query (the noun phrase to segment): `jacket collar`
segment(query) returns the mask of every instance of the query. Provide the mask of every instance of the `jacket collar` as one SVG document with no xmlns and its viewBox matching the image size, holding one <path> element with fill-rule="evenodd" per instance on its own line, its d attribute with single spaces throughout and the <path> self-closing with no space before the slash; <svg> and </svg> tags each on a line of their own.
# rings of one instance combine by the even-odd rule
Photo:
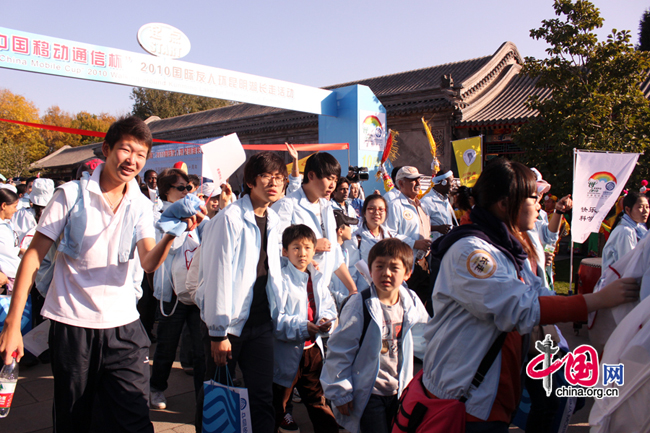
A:
<svg viewBox="0 0 650 433">
<path fill-rule="evenodd" d="M 240 199 L 235 203 L 241 201 L 241 205 L 243 212 L 243 218 L 247 221 L 252 224 L 257 225 L 254 211 L 250 197 L 247 193 Z M 270 205 L 267 209 L 267 232 L 273 228 L 278 224 L 279 220 L 278 215 L 271 209 Z"/>
</svg>

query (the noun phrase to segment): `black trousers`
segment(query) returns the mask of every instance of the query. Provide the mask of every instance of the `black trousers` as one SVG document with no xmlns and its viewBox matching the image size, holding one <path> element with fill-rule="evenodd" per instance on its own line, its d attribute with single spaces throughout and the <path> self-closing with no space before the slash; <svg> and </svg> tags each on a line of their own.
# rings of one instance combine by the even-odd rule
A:
<svg viewBox="0 0 650 433">
<path fill-rule="evenodd" d="M 91 428 L 93 407 L 95 396 L 99 397 L 100 406 L 103 410 L 103 430 L 107 432 L 155 432 L 149 417 L 148 397 L 149 393 L 149 362 L 148 358 L 150 341 L 139 319 L 129 324 L 117 328 L 101 329 L 82 328 L 51 321 L 49 338 L 51 354 L 51 363 L 54 380 L 54 395 L 53 416 L 54 432 L 89 432 Z"/>
<path fill-rule="evenodd" d="M 267 323 L 255 326 L 245 326 L 239 337 L 231 335 L 228 336 L 231 346 L 232 359 L 228 364 L 229 373 L 234 377 L 237 364 L 240 367 L 249 396 L 252 428 L 253 433 L 273 433 L 275 425 L 275 414 L 273 404 L 273 377 L 274 361 L 272 323 L 269 319 Z M 217 367 L 211 355 L 211 344 L 208 334 L 207 326 L 203 323 L 205 350 L 207 359 L 206 380 L 214 379 Z M 204 397 L 204 391 L 202 386 L 197 398 L 197 411 L 195 420 L 196 432 L 202 431 L 202 412 Z M 226 384 L 226 375 L 222 373 L 220 377 L 220 382 Z"/>
</svg>

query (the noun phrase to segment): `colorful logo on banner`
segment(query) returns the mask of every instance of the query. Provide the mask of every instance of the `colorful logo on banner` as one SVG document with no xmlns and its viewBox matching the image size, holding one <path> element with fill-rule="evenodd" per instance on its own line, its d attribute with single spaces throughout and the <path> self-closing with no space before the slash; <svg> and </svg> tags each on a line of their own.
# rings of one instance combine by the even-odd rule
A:
<svg viewBox="0 0 650 433">
<path fill-rule="evenodd" d="M 590 345 L 582 345 L 558 359 L 553 359 L 559 351 L 559 347 L 555 346 L 550 334 L 546 334 L 545 339 L 541 341 L 536 341 L 535 347 L 540 354 L 534 358 L 527 364 L 526 373 L 531 379 L 542 379 L 544 388 L 548 397 L 553 392 L 552 375 L 563 367 L 565 380 L 571 385 L 555 389 L 556 396 L 560 397 L 575 396 L 590 396 L 598 398 L 618 396 L 618 389 L 614 388 L 606 389 L 599 388 L 593 389 L 599 382 L 600 370 L 597 351 Z M 603 364 L 603 387 L 613 382 L 620 386 L 624 385 L 624 364 L 615 365 Z"/>
<path fill-rule="evenodd" d="M 457 163 L 461 185 L 469 187 L 473 187 L 481 173 L 482 169 L 481 142 L 481 137 L 474 137 L 467 139 L 452 141 Z"/>
<path fill-rule="evenodd" d="M 616 176 L 608 172 L 602 171 L 593 174 L 588 180 L 588 197 L 595 198 L 606 198 L 610 196 L 615 189 L 617 184 Z"/>
<path fill-rule="evenodd" d="M 361 143 L 360 150 L 377 151 L 382 151 L 386 140 L 386 132 L 385 128 L 386 120 L 386 113 L 362 113 L 363 120 L 361 126 Z"/>
</svg>

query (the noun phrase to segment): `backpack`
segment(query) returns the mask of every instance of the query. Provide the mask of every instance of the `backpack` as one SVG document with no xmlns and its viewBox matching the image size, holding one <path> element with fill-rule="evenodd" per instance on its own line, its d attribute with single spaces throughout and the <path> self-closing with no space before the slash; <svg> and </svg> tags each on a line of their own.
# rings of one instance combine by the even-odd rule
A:
<svg viewBox="0 0 650 433">
<path fill-rule="evenodd" d="M 360 292 L 362 298 L 363 318 L 363 324 L 362 333 L 359 342 L 359 347 L 361 347 L 371 320 L 371 317 L 367 307 L 366 302 L 371 296 L 370 288 L 366 288 Z M 343 309 L 350 298 L 350 295 L 342 302 L 341 306 L 340 311 L 343 311 Z"/>
</svg>

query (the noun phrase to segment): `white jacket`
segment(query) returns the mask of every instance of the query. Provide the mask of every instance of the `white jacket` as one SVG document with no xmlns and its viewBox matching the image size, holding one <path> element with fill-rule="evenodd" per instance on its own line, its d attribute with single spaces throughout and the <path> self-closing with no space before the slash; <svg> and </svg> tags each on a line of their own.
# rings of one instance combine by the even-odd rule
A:
<svg viewBox="0 0 650 433">
<path fill-rule="evenodd" d="M 311 228 L 314 232 L 317 239 L 323 238 L 327 238 L 332 245 L 331 251 L 323 253 L 319 253 L 314 256 L 314 260 L 318 263 L 325 279 L 325 285 L 328 286 L 332 275 L 341 265 L 344 261 L 340 249 L 335 248 L 338 242 L 336 231 L 336 224 L 332 207 L 330 201 L 323 198 L 319 199 L 323 224 L 325 228 L 324 233 L 316 215 L 313 210 L 312 205 L 307 198 L 302 187 L 299 190 L 287 195 L 272 205 L 272 209 L 276 211 L 279 217 L 279 231 L 280 235 L 279 239 L 278 250 L 281 251 L 281 235 L 288 226 L 295 224 L 304 224 Z"/>
<path fill-rule="evenodd" d="M 254 211 L 249 196 L 246 195 L 219 212 L 214 219 L 208 222 L 203 232 L 199 269 L 199 285 L 195 298 L 196 304 L 201 308 L 201 316 L 208 328 L 210 336 L 218 337 L 230 334 L 239 336 L 248 317 L 253 296 L 253 287 L 257 277 L 256 271 L 262 241 L 260 231 L 256 223 Z M 271 279 L 280 277 L 280 262 L 278 216 L 272 209 L 267 208 L 267 238 L 268 274 L 267 294 L 271 310 L 276 298 Z"/>
<path fill-rule="evenodd" d="M 337 422 L 352 433 L 359 432 L 359 422 L 373 390 L 379 370 L 382 345 L 381 326 L 383 322 L 382 309 L 374 287 L 370 287 L 371 297 L 365 301 L 371 318 L 361 348 L 359 343 L 363 328 L 364 316 L 361 293 L 352 295 L 341 312 L 338 326 L 328 341 L 327 355 L 321 375 L 321 383 L 326 397 L 332 401 Z M 398 397 L 413 377 L 413 345 L 411 329 L 415 323 L 424 322 L 429 318 L 423 305 L 415 293 L 403 286 L 399 288 L 400 302 L 404 311 L 402 334 L 402 341 L 400 347 L 399 384 Z M 355 402 L 349 416 L 343 415 L 335 408 L 351 401 Z"/>
<path fill-rule="evenodd" d="M 407 243 L 412 249 L 415 241 L 421 239 L 420 230 L 420 220 L 417 209 L 412 205 L 404 194 L 400 193 L 399 196 L 388 204 L 388 215 L 385 223 L 386 227 L 398 235 L 405 235 L 403 242 Z"/>
<path fill-rule="evenodd" d="M 273 288 L 279 297 L 279 301 L 273 305 L 271 313 L 274 323 L 274 382 L 285 387 L 290 387 L 296 375 L 303 353 L 305 342 L 309 337 L 308 328 L 308 303 L 307 286 L 309 275 L 305 272 L 300 271 L 285 257 L 281 257 L 281 287 Z M 326 286 L 323 285 L 323 275 L 310 264 L 308 269 L 312 278 L 312 286 L 316 308 L 315 321 L 316 325 L 322 319 L 332 319 L 337 317 L 337 311 L 332 298 Z M 316 340 L 322 352 L 322 342 L 319 334 Z"/>
</svg>

